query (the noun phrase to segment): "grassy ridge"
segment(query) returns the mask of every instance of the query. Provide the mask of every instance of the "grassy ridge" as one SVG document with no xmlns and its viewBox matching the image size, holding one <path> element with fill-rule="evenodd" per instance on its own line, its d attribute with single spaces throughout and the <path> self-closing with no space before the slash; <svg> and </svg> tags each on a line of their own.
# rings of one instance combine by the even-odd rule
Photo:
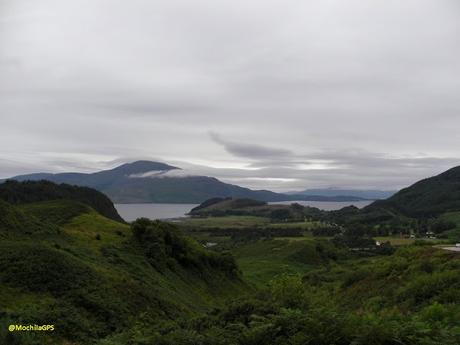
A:
<svg viewBox="0 0 460 345">
<path fill-rule="evenodd" d="M 79 202 L 89 206 L 106 217 L 118 221 L 123 222 L 123 220 L 119 215 L 110 199 L 105 195 L 91 188 L 74 186 L 75 185 L 62 184 L 58 185 L 48 181 L 29 181 L 19 182 L 10 180 L 0 184 L 0 199 L 1 199 L 11 204 L 18 205 L 30 203 L 57 200 L 70 200 Z"/>
<path fill-rule="evenodd" d="M 49 201 L 30 203 L 18 205 L 18 208 L 27 215 L 35 217 L 41 221 L 57 225 L 63 225 L 75 217 L 81 214 L 86 213 L 94 212 L 92 208 L 89 206 L 80 202 L 69 200 L 51 200 Z"/>
<path fill-rule="evenodd" d="M 0 238 L 11 237 L 9 236 L 28 235 L 36 233 L 56 232 L 57 228 L 54 226 L 48 226 L 33 215 L 26 214 L 21 210 L 1 200 L 0 201 Z"/>
</svg>

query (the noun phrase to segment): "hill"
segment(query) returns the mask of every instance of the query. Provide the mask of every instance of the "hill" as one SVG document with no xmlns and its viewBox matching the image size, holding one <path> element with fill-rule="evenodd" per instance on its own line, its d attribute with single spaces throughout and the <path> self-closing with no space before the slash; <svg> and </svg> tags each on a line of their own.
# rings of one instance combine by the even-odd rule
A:
<svg viewBox="0 0 460 345">
<path fill-rule="evenodd" d="M 23 204 L 43 201 L 58 200 L 71 200 L 83 203 L 88 205 L 97 211 L 102 215 L 110 219 L 118 221 L 123 221 L 109 198 L 100 192 L 90 188 L 73 186 L 66 184 L 62 184 L 58 185 L 48 181 L 25 181 L 21 182 L 10 180 L 0 185 L 0 199 L 12 204 Z"/>
<path fill-rule="evenodd" d="M 333 241 L 308 237 L 274 239 L 268 238 L 222 243 L 223 247 L 210 251 L 172 224 L 140 218 L 130 225 L 104 217 L 88 204 L 75 200 L 59 199 L 13 204 L 0 200 L 0 344 L 106 345 L 185 344 L 222 345 L 275 344 L 361 345 L 376 344 L 458 344 L 459 338 L 459 254 L 427 246 L 412 246 L 384 256 L 356 253 Z M 237 200 L 208 201 L 208 207 L 219 204 L 226 209 L 266 207 L 264 203 L 247 199 Z M 53 324 L 54 332 L 8 332 L 9 324 L 38 325 Z M 299 211 L 301 206 L 280 205 Z M 257 287 L 250 287 L 243 279 L 253 282 Z M 236 255 L 236 262 L 227 249 Z M 233 241 L 225 236 L 221 241 Z"/>
<path fill-rule="evenodd" d="M 460 167 L 456 167 L 436 176 L 424 179 L 400 191 L 388 199 L 376 201 L 362 209 L 358 209 L 354 207 L 349 207 L 324 214 L 327 220 L 354 228 L 358 231 L 363 231 L 377 236 L 382 235 L 394 234 L 423 237 L 435 236 L 456 241 L 460 240 Z"/>
<path fill-rule="evenodd" d="M 0 199 L 0 238 L 5 238 L 13 236 L 32 234 L 34 233 L 56 231 L 56 227 L 51 227 L 47 226 L 37 218 L 35 216 L 26 214 L 16 207 Z"/>
<path fill-rule="evenodd" d="M 208 311 L 222 304 L 229 295 L 242 294 L 250 290 L 241 280 L 233 258 L 227 254 L 211 252 L 178 230 L 174 225 L 142 219 L 137 221 L 130 226 L 103 216 L 89 205 L 75 200 L 64 199 L 60 200 L 10 204 L 0 199 L 0 315 L 0 344 L 92 344 L 96 341 L 131 327 L 138 321 L 150 324 L 167 323 L 179 317 L 191 317 Z M 55 324 L 55 332 L 8 332 L 4 325 L 15 324 Z M 9 186 L 9 192 L 21 196 L 23 184 L 16 182 Z"/>
<path fill-rule="evenodd" d="M 246 198 L 212 198 L 204 202 L 190 211 L 190 216 L 207 217 L 245 216 L 256 217 L 263 217 L 268 218 L 273 221 L 285 221 L 289 219 L 291 221 L 303 221 L 307 218 L 313 218 L 318 219 L 322 218 L 325 212 L 316 208 L 305 206 L 295 203 L 289 205 L 279 204 L 268 204 L 264 202 Z"/>
<path fill-rule="evenodd" d="M 417 218 L 425 218 L 436 217 L 447 212 L 460 211 L 460 167 L 455 167 L 439 175 L 422 180 L 407 188 L 403 189 L 388 199 L 375 202 L 363 209 L 364 212 L 368 212 L 381 209 L 408 217 Z"/>
<path fill-rule="evenodd" d="M 375 200 L 386 199 L 390 197 L 396 193 L 396 191 L 376 190 L 345 189 L 328 188 L 326 189 L 307 189 L 302 191 L 296 192 L 290 192 L 289 194 L 305 195 L 309 196 L 314 195 L 314 196 L 335 197 L 350 197 L 361 198 L 369 200 Z"/>
<path fill-rule="evenodd" d="M 223 182 L 213 177 L 188 175 L 179 168 L 162 163 L 146 161 L 138 161 L 131 163 L 125 164 L 113 169 L 90 174 L 80 173 L 71 173 L 49 174 L 41 173 L 17 176 L 10 179 L 21 181 L 34 180 L 47 180 L 52 182 L 91 187 L 105 193 L 114 203 L 200 203 L 208 199 L 216 197 L 249 198 L 264 201 L 282 201 L 297 200 L 320 201 L 358 201 L 363 199 L 359 197 L 340 196 L 290 195 L 272 192 L 267 190 L 254 190 Z"/>
</svg>

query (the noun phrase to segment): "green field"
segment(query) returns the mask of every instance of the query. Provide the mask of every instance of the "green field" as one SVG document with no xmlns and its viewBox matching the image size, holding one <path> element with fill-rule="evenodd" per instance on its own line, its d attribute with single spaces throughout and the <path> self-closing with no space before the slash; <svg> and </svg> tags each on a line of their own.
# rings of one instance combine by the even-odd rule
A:
<svg viewBox="0 0 460 345">
<path fill-rule="evenodd" d="M 460 240 L 460 212 L 450 212 L 442 215 L 440 218 L 441 219 L 452 222 L 456 224 L 456 226 L 454 229 L 447 231 L 447 235 L 448 239 L 452 242 L 459 242 Z"/>
<path fill-rule="evenodd" d="M 321 226 L 328 226 L 324 223 L 315 221 L 299 222 L 279 222 L 277 223 L 271 222 L 269 218 L 256 216 L 234 216 L 230 216 L 197 218 L 186 218 L 182 219 L 174 224 L 189 228 L 239 228 L 258 227 L 272 229 L 280 229 L 299 228 L 307 230 Z"/>
<path fill-rule="evenodd" d="M 392 245 L 396 246 L 407 245 L 414 243 L 415 239 L 413 238 L 408 238 L 391 236 L 388 236 L 384 237 L 375 237 L 375 240 L 380 242 L 383 243 L 389 241 Z"/>
<path fill-rule="evenodd" d="M 245 279 L 258 286 L 264 286 L 277 276 L 287 274 L 304 274 L 319 265 L 328 264 L 331 262 L 332 258 L 336 258 L 344 255 L 344 253 L 336 249 L 326 241 L 323 240 L 319 241 L 308 237 L 296 238 L 264 240 L 242 245 L 235 248 L 232 252 L 235 256 L 238 265 L 242 272 Z"/>
<path fill-rule="evenodd" d="M 224 217 L 218 217 L 196 218 L 186 218 L 175 224 L 182 226 L 193 228 L 228 228 L 230 227 L 235 228 L 242 227 L 267 226 L 270 222 L 268 218 L 252 216 L 226 216 Z"/>
<path fill-rule="evenodd" d="M 268 228 L 278 228 L 282 229 L 297 228 L 301 228 L 307 230 L 317 227 L 327 226 L 327 223 L 325 223 L 317 221 L 308 221 L 304 222 L 292 222 L 276 223 L 272 223 L 268 225 Z"/>
</svg>

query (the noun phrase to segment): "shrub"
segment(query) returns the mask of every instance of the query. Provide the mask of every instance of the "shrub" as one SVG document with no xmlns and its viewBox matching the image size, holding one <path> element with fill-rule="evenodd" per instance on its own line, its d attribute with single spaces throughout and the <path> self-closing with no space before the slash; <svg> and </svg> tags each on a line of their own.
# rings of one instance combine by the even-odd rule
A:
<svg viewBox="0 0 460 345">
<path fill-rule="evenodd" d="M 208 268 L 212 268 L 220 270 L 232 276 L 236 275 L 238 271 L 236 264 L 232 256 L 228 253 L 218 253 L 207 250 L 194 240 L 183 235 L 174 225 L 158 221 L 152 221 L 145 218 L 141 218 L 132 223 L 132 230 L 134 239 L 143 249 L 146 256 L 154 267 L 160 271 L 169 268 L 175 267 L 171 260 L 176 261 L 180 266 L 194 268 L 203 271 Z"/>
<path fill-rule="evenodd" d="M 63 295 L 70 291 L 97 283 L 96 277 L 93 271 L 86 265 L 79 260 L 64 252 L 43 245 L 33 244 L 4 242 L 0 245 L 0 281 L 13 286 L 24 287 L 31 291 L 44 292 L 49 292 L 55 295 Z"/>
<path fill-rule="evenodd" d="M 270 282 L 270 291 L 273 297 L 273 300 L 283 306 L 290 307 L 294 307 L 300 305 L 305 302 L 304 293 L 304 289 L 301 277 L 297 275 L 283 275 L 275 279 Z"/>
</svg>

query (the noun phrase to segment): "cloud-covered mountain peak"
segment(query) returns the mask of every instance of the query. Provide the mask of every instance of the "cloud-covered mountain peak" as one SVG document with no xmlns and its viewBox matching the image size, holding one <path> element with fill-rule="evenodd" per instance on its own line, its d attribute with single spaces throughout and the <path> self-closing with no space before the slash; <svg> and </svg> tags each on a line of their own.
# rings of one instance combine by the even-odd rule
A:
<svg viewBox="0 0 460 345">
<path fill-rule="evenodd" d="M 194 176 L 198 176 L 193 174 L 189 172 L 176 168 L 178 169 L 162 170 L 155 170 L 147 172 L 134 174 L 129 175 L 130 178 L 182 178 Z"/>
<path fill-rule="evenodd" d="M 148 161 L 144 160 L 139 160 L 141 161 L 136 161 L 131 163 L 127 163 L 115 168 L 111 170 L 112 173 L 116 173 L 120 175 L 128 176 L 137 175 L 147 174 L 151 172 L 167 172 L 173 170 L 180 170 L 180 168 L 169 165 L 164 163 Z"/>
</svg>

